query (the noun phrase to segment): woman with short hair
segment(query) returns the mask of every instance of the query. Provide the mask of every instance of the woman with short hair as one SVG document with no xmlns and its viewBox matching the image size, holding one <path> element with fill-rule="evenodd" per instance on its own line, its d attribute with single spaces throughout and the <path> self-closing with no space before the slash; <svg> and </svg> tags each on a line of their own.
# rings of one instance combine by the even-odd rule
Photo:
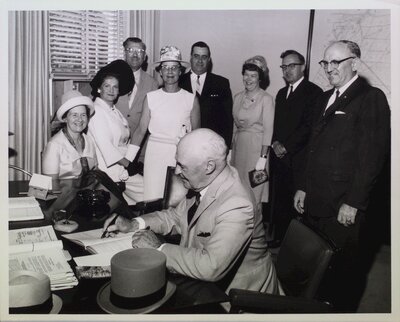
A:
<svg viewBox="0 0 400 322">
<path fill-rule="evenodd" d="M 150 134 L 146 150 L 144 164 L 144 200 L 149 200 L 158 199 L 163 197 L 167 167 L 176 165 L 175 156 L 177 143 L 184 135 L 200 126 L 200 107 L 197 97 L 193 94 L 179 87 L 178 83 L 180 76 L 184 73 L 186 62 L 182 61 L 180 50 L 174 46 L 164 46 L 160 52 L 160 59 L 157 63 L 156 71 L 160 73 L 162 79 L 164 84 L 162 88 L 148 93 L 144 102 L 144 106 L 143 111 L 139 125 L 133 136 L 133 144 L 139 145 L 148 128 Z"/>
<path fill-rule="evenodd" d="M 84 131 L 86 130 L 90 117 L 94 112 L 93 104 L 89 97 L 83 96 L 79 91 L 73 90 L 65 93 L 62 97 L 62 104 L 56 113 L 57 120 L 62 124 L 61 129 L 50 139 L 45 148 L 42 155 L 42 173 L 56 179 L 65 179 L 76 178 L 89 171 L 97 166 L 96 152 L 94 143 L 90 137 L 86 135 Z"/>
<path fill-rule="evenodd" d="M 245 90 L 235 95 L 233 107 L 234 126 L 233 135 L 231 164 L 236 167 L 243 183 L 255 196 L 257 207 L 257 211 L 262 212 L 262 202 L 268 202 L 268 181 L 252 188 L 249 179 L 249 171 L 254 170 L 268 170 L 268 154 L 271 143 L 273 129 L 274 111 L 274 101 L 272 96 L 265 91 L 269 83 L 269 73 L 266 61 L 264 57 L 258 55 L 246 60 L 242 67 L 242 72 L 243 82 Z"/>
</svg>

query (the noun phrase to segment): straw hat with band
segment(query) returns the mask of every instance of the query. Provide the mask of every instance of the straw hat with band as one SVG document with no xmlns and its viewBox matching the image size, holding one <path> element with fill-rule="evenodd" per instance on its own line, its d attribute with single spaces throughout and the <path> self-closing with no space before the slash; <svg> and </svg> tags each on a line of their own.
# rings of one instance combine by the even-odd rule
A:
<svg viewBox="0 0 400 322">
<path fill-rule="evenodd" d="M 87 96 L 83 96 L 79 91 L 75 90 L 71 90 L 63 94 L 61 99 L 62 103 L 56 114 L 58 121 L 62 122 L 66 122 L 66 120 L 62 118 L 65 113 L 71 109 L 75 107 L 80 105 L 84 105 L 88 107 L 90 112 L 90 116 L 94 113 L 94 109 L 92 100 L 88 97 Z"/>
<path fill-rule="evenodd" d="M 99 95 L 94 95 L 101 86 L 104 79 L 106 77 L 109 75 L 117 78 L 119 82 L 119 96 L 125 95 L 132 91 L 135 84 L 135 81 L 133 73 L 129 65 L 123 60 L 116 60 L 101 68 L 94 77 L 90 83 L 90 85 L 92 88 L 92 93 L 94 97 Z"/>
<path fill-rule="evenodd" d="M 9 314 L 58 314 L 62 307 L 62 301 L 60 297 L 51 293 L 50 282 L 48 275 L 38 272 L 23 270 L 9 271 Z"/>
<path fill-rule="evenodd" d="M 104 311 L 114 314 L 141 314 L 151 312 L 158 308 L 172 296 L 177 286 L 166 279 L 166 256 L 160 251 L 153 249 L 138 248 L 122 251 L 113 256 L 111 260 L 111 282 L 106 283 L 99 291 L 97 295 L 97 302 Z"/>
<path fill-rule="evenodd" d="M 163 47 L 162 47 L 160 51 L 160 60 L 153 63 L 156 64 L 160 64 L 164 62 L 179 62 L 180 64 L 188 66 L 189 64 L 190 63 L 182 60 L 182 56 L 180 51 L 177 47 L 168 45 Z"/>
</svg>

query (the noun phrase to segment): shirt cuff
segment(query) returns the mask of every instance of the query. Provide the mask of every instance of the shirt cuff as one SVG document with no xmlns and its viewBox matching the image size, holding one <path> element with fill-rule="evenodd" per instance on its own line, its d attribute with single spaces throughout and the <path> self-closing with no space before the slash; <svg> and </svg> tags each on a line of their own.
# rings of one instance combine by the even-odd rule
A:
<svg viewBox="0 0 400 322">
<path fill-rule="evenodd" d="M 144 219 L 143 219 L 140 217 L 136 217 L 133 219 L 137 221 L 139 225 L 138 229 L 145 229 L 146 227 L 146 225 Z"/>
<path fill-rule="evenodd" d="M 130 144 L 129 143 L 127 151 L 125 155 L 125 158 L 131 162 L 134 160 L 140 148 L 139 146 Z"/>
<path fill-rule="evenodd" d="M 165 243 L 161 244 L 157 249 L 158 251 L 162 251 L 163 246 L 164 248 Z"/>
</svg>

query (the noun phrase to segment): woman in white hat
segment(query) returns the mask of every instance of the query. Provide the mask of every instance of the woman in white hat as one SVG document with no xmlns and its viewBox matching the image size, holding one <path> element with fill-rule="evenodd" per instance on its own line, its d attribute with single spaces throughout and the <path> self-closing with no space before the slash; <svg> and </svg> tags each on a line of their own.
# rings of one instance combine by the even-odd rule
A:
<svg viewBox="0 0 400 322">
<path fill-rule="evenodd" d="M 200 126 L 200 109 L 197 97 L 193 94 L 179 87 L 178 83 L 180 75 L 184 73 L 186 62 L 182 61 L 180 52 L 178 48 L 173 46 L 164 46 L 160 52 L 160 61 L 156 62 L 157 66 L 155 71 L 159 72 L 164 84 L 162 88 L 148 93 L 144 103 L 143 111 L 139 125 L 133 135 L 132 143 L 139 146 L 148 128 L 150 134 L 145 154 L 144 169 L 144 200 L 151 200 L 163 197 L 167 166 L 176 166 L 175 156 L 177 143 L 184 135 Z"/>
<path fill-rule="evenodd" d="M 93 104 L 90 98 L 82 95 L 79 91 L 73 90 L 65 93 L 62 97 L 62 104 L 56 114 L 58 121 L 62 122 L 63 126 L 61 130 L 54 135 L 47 144 L 42 155 L 42 173 L 50 176 L 54 178 L 75 178 L 96 167 L 97 163 L 96 152 L 94 142 L 84 132 L 88 124 L 89 118 L 94 112 Z"/>
<path fill-rule="evenodd" d="M 261 170 L 268 169 L 268 152 L 271 142 L 273 130 L 274 111 L 274 101 L 272 96 L 265 91 L 269 83 L 269 73 L 266 61 L 263 56 L 258 55 L 248 59 L 244 63 L 242 67 L 242 77 L 244 86 L 244 90 L 235 95 L 233 107 L 234 126 L 232 144 L 232 153 L 231 164 L 236 167 L 243 183 L 250 192 L 254 193 L 257 205 L 257 211 L 262 212 L 262 202 L 268 202 L 268 181 L 252 188 L 249 181 L 249 171 L 256 169 Z"/>
</svg>

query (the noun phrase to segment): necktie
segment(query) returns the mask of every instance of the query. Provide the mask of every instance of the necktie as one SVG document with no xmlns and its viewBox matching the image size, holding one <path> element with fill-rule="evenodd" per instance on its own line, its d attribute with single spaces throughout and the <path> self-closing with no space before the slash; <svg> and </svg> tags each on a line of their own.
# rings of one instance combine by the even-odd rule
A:
<svg viewBox="0 0 400 322">
<path fill-rule="evenodd" d="M 197 75 L 196 86 L 196 92 L 200 94 L 198 95 L 202 94 L 200 92 L 200 82 L 199 78 L 200 80 L 200 75 Z"/>
<path fill-rule="evenodd" d="M 287 100 L 289 98 L 293 91 L 293 87 L 291 84 L 289 87 L 289 91 L 287 96 Z"/>
<path fill-rule="evenodd" d="M 187 193 L 187 198 L 190 198 L 195 197 L 196 199 L 194 203 L 188 210 L 188 225 L 189 225 L 200 203 L 200 193 L 192 190 L 189 190 L 188 195 Z"/>
</svg>

